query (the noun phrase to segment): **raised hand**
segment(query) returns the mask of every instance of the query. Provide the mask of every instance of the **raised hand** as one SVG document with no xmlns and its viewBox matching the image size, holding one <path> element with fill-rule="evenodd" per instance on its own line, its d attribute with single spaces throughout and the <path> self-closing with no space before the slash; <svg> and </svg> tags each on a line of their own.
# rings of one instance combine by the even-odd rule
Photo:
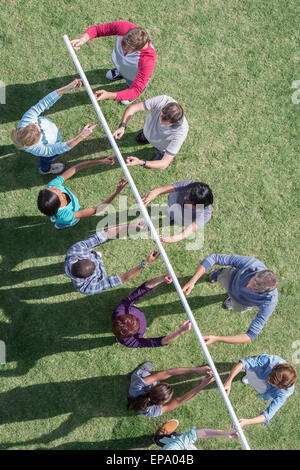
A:
<svg viewBox="0 0 300 470">
<path fill-rule="evenodd" d="M 125 132 L 125 129 L 122 125 L 120 128 L 116 130 L 113 134 L 113 137 L 118 140 L 121 139 Z"/>
<path fill-rule="evenodd" d="M 70 42 L 74 49 L 76 51 L 80 50 L 80 47 L 84 44 L 84 40 L 81 38 L 79 39 L 75 39 L 70 41 Z"/>
<path fill-rule="evenodd" d="M 153 250 L 148 257 L 147 256 L 146 262 L 149 264 L 155 261 L 160 255 L 161 254 L 157 251 Z"/>
<path fill-rule="evenodd" d="M 81 88 L 82 86 L 82 80 L 80 79 L 77 79 L 73 80 L 73 81 L 69 83 L 68 88 L 69 86 L 69 89 L 77 88 Z"/>
<path fill-rule="evenodd" d="M 98 124 L 93 125 L 87 124 L 83 129 L 81 133 L 82 138 L 85 138 L 92 134 L 94 129 L 96 128 Z"/>
<path fill-rule="evenodd" d="M 117 191 L 118 193 L 122 191 L 127 184 L 128 184 L 126 179 L 122 178 L 119 179 L 116 189 L 116 193 Z"/>
<path fill-rule="evenodd" d="M 133 156 L 129 156 L 126 160 L 127 167 L 128 166 L 136 166 L 141 164 L 141 160 L 138 158 Z"/>
<path fill-rule="evenodd" d="M 182 289 L 184 294 L 187 295 L 189 295 L 193 289 L 194 287 L 194 283 L 190 280 Z"/>
<path fill-rule="evenodd" d="M 110 155 L 112 156 L 108 156 L 105 160 L 105 163 L 112 166 L 113 165 L 114 165 L 116 160 L 114 159 L 116 159 L 115 155 Z"/>
</svg>

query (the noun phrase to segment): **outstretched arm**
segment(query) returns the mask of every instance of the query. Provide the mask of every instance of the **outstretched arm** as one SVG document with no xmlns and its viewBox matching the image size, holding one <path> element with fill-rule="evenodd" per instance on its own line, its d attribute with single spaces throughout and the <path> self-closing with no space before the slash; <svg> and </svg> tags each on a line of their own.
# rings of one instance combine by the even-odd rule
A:
<svg viewBox="0 0 300 470">
<path fill-rule="evenodd" d="M 144 102 L 140 102 L 138 103 L 134 103 L 129 106 L 128 107 L 125 111 L 123 115 L 121 124 L 122 124 L 113 134 L 114 138 L 119 140 L 120 139 L 121 139 L 125 132 L 126 127 L 128 123 L 131 118 L 136 112 L 140 112 L 145 111 L 144 104 Z"/>
<path fill-rule="evenodd" d="M 211 370 L 208 366 L 204 366 L 202 367 L 188 367 L 174 368 L 168 369 L 164 371 L 160 371 L 143 378 L 143 379 L 146 383 L 151 384 L 156 381 L 161 380 L 165 380 L 173 376 L 177 375 L 181 375 L 189 373 L 196 373 L 200 375 L 206 375 L 210 377 L 212 376 L 212 374 Z"/>
<path fill-rule="evenodd" d="M 199 385 L 182 395 L 173 399 L 167 404 L 162 407 L 162 413 L 164 413 L 175 409 L 184 403 L 190 400 L 202 390 L 210 383 L 214 381 L 214 377 L 212 376 L 208 376 L 203 379 L 203 380 Z"/>
<path fill-rule="evenodd" d="M 163 243 L 176 243 L 185 239 L 194 233 L 195 233 L 198 228 L 196 224 L 194 222 L 186 228 L 181 232 L 172 236 L 168 237 L 160 237 L 160 241 Z"/>
<path fill-rule="evenodd" d="M 185 295 L 188 295 L 193 289 L 196 283 L 202 276 L 205 272 L 206 271 L 205 267 L 201 264 L 200 263 L 195 273 L 188 283 L 183 287 L 183 291 Z"/>
<path fill-rule="evenodd" d="M 233 368 L 231 371 L 229 376 L 224 384 L 224 388 L 228 396 L 229 396 L 231 388 L 232 383 L 235 377 L 243 370 L 243 366 L 242 362 L 239 361 Z"/>
<path fill-rule="evenodd" d="M 138 274 L 147 266 L 156 260 L 159 256 L 159 252 L 155 251 L 152 251 L 150 255 L 147 258 L 144 263 L 144 266 L 141 264 L 127 272 L 119 276 L 122 282 L 123 283 L 128 281 L 135 277 Z"/>
</svg>

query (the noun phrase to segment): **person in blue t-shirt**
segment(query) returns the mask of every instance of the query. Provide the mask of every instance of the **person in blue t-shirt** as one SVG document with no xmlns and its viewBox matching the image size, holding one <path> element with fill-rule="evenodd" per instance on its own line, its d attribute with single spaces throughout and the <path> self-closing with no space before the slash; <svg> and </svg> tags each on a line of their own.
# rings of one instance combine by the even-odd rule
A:
<svg viewBox="0 0 300 470">
<path fill-rule="evenodd" d="M 216 254 L 212 254 L 202 261 L 198 267 L 194 275 L 183 288 L 184 295 L 190 294 L 199 278 L 215 264 L 229 267 L 216 270 L 210 275 L 209 279 L 212 283 L 217 282 L 221 284 L 229 294 L 223 304 L 226 309 L 233 309 L 238 312 L 243 312 L 251 309 L 259 306 L 259 310 L 255 318 L 250 325 L 246 333 L 232 336 L 203 336 L 207 345 L 217 342 L 222 342 L 236 344 L 250 343 L 260 333 L 276 306 L 278 301 L 278 292 L 277 290 L 278 280 L 274 273 L 266 268 L 266 266 L 259 260 L 255 258 L 247 256 Z"/>
<path fill-rule="evenodd" d="M 286 401 L 294 392 L 295 388 L 294 384 L 296 380 L 296 373 L 293 367 L 287 364 L 285 360 L 278 356 L 266 354 L 258 355 L 245 359 L 241 359 L 233 368 L 229 376 L 224 385 L 225 390 L 228 396 L 229 396 L 233 380 L 241 371 L 245 371 L 246 375 L 241 381 L 246 385 L 252 385 L 258 393 L 257 397 L 263 398 L 265 402 L 271 400 L 271 402 L 265 411 L 262 411 L 257 417 L 249 419 L 239 419 L 241 426 L 252 424 L 264 423 L 266 426 L 275 414 Z"/>
<path fill-rule="evenodd" d="M 86 209 L 82 209 L 77 198 L 69 189 L 64 186 L 64 182 L 78 172 L 80 169 L 100 164 L 114 165 L 115 161 L 115 156 L 110 156 L 104 159 L 96 159 L 80 163 L 72 167 L 48 183 L 47 187 L 39 192 L 37 204 L 40 211 L 49 217 L 52 222 L 55 222 L 55 228 L 60 229 L 70 227 L 78 223 L 81 218 L 90 216 L 100 212 L 121 192 L 127 183 L 125 179 L 121 178 L 118 183 L 116 189 L 112 195 L 102 203 L 96 206 Z"/>
</svg>

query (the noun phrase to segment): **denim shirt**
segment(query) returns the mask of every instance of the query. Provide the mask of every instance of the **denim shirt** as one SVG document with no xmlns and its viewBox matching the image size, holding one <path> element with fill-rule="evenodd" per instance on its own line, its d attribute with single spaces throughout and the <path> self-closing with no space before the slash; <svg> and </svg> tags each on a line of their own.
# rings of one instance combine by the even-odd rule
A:
<svg viewBox="0 0 300 470">
<path fill-rule="evenodd" d="M 243 364 L 243 368 L 246 372 L 249 369 L 253 370 L 259 379 L 265 381 L 267 387 L 265 393 L 261 394 L 257 394 L 257 397 L 263 398 L 265 402 L 272 400 L 267 409 L 260 413 L 265 416 L 265 420 L 264 424 L 268 424 L 271 419 L 285 402 L 289 396 L 293 394 L 295 389 L 294 385 L 286 389 L 280 389 L 268 383 L 267 382 L 269 375 L 276 364 L 286 364 L 285 360 L 278 356 L 266 354 L 263 354 L 259 356 L 254 356 L 246 359 L 242 359 L 239 361 Z"/>
<path fill-rule="evenodd" d="M 236 255 L 212 254 L 200 263 L 208 270 L 215 264 L 222 266 L 231 266 L 237 269 L 231 276 L 229 287 L 229 295 L 240 304 L 247 307 L 252 306 L 258 306 L 259 310 L 255 318 L 251 323 L 246 333 L 250 337 L 251 341 L 260 333 L 276 306 L 278 301 L 278 293 L 277 289 L 267 293 L 258 293 L 251 290 L 247 286 L 251 278 L 259 272 L 267 269 L 265 265 L 259 260 L 253 257 Z"/>
<path fill-rule="evenodd" d="M 48 118 L 39 115 L 55 104 L 55 102 L 62 97 L 55 91 L 53 91 L 28 110 L 21 119 L 18 125 L 18 129 L 24 128 L 30 124 L 37 122 L 41 130 L 42 134 L 39 142 L 31 146 L 24 146 L 22 149 L 27 152 L 39 157 L 51 157 L 71 150 L 71 147 L 68 146 L 66 142 L 62 142 L 61 134 L 55 124 Z"/>
</svg>

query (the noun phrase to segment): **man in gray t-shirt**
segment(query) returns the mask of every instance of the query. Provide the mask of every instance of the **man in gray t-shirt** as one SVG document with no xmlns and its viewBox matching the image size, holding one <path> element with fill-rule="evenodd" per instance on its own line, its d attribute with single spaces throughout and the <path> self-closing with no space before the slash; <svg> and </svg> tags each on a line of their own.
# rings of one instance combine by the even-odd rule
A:
<svg viewBox="0 0 300 470">
<path fill-rule="evenodd" d="M 142 166 L 155 169 L 164 169 L 168 167 L 177 153 L 178 153 L 188 133 L 189 127 L 180 105 L 172 98 L 166 95 L 161 95 L 147 100 L 143 102 L 131 104 L 125 111 L 120 127 L 112 134 L 116 139 L 120 139 L 123 135 L 130 119 L 136 112 L 149 111 L 153 111 L 145 118 L 144 127 L 136 137 L 137 142 L 143 144 L 151 143 L 156 149 L 157 153 L 152 161 L 145 161 L 133 156 L 127 157 L 127 166 Z"/>
</svg>

